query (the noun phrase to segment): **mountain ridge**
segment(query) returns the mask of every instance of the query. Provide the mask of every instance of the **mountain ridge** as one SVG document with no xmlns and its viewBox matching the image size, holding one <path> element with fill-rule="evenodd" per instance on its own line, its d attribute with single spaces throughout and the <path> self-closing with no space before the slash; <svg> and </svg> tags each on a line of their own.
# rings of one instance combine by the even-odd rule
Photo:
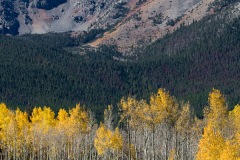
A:
<svg viewBox="0 0 240 160">
<path fill-rule="evenodd" d="M 89 43 L 90 46 L 97 47 L 103 44 L 116 45 L 119 51 L 126 54 L 130 54 L 136 47 L 151 43 L 162 37 L 166 34 L 175 30 L 181 25 L 189 25 L 194 21 L 198 20 L 211 13 L 208 9 L 209 5 L 215 0 L 177 0 L 177 1 L 161 0 L 95 0 L 88 1 L 88 0 L 79 1 L 73 0 L 58 0 L 53 2 L 48 0 L 12 0 L 14 1 L 4 0 L 1 2 L 0 13 L 0 30 L 4 34 L 20 35 L 25 34 L 42 34 L 50 32 L 66 32 L 71 31 L 80 34 L 84 31 L 90 31 L 94 29 L 98 29 L 103 30 L 103 36 L 98 38 L 96 41 Z"/>
</svg>

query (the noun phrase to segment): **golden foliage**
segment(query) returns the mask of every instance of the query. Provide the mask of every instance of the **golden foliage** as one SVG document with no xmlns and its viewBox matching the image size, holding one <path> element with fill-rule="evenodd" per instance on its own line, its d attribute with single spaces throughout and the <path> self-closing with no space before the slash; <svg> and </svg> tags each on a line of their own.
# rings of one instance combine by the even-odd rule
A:
<svg viewBox="0 0 240 160">
<path fill-rule="evenodd" d="M 96 136 L 94 140 L 94 145 L 99 155 L 104 155 L 106 152 L 111 151 L 118 151 L 122 149 L 123 143 L 123 139 L 121 134 L 120 133 L 118 128 L 113 132 L 109 129 L 108 129 L 102 124 L 99 125 L 101 126 L 97 129 L 96 134 Z"/>
<path fill-rule="evenodd" d="M 108 106 L 104 113 L 104 117 L 106 122 L 97 128 L 97 124 L 93 126 L 89 117 L 89 113 L 78 104 L 73 108 L 68 111 L 60 109 L 56 118 L 50 107 L 35 107 L 30 117 L 26 112 L 21 112 L 18 108 L 14 111 L 8 109 L 4 103 L 0 103 L 0 155 L 3 154 L 5 159 L 16 159 L 22 157 L 18 159 L 46 159 L 57 159 L 56 157 L 64 159 L 77 159 L 84 157 L 97 155 L 96 152 L 101 156 L 110 156 L 107 158 L 125 158 L 130 155 L 131 159 L 136 159 L 144 157 L 151 159 L 157 158 L 176 159 L 182 159 L 186 153 L 182 153 L 189 148 L 191 148 L 191 158 L 195 158 L 199 160 L 240 160 L 240 105 L 236 105 L 232 111 L 228 111 L 225 99 L 219 90 L 213 89 L 208 98 L 209 106 L 204 109 L 204 120 L 193 118 L 189 103 L 180 103 L 180 108 L 174 98 L 165 89 L 159 89 L 157 93 L 151 96 L 149 104 L 144 100 L 137 100 L 130 97 L 121 99 L 120 122 L 125 122 L 127 125 L 120 131 L 117 126 L 114 130 L 112 125 L 113 119 L 112 106 Z M 61 157 L 57 157 L 63 153 L 68 154 Z M 164 133 L 160 130 L 164 127 Z M 149 133 L 149 128 L 151 129 L 151 136 Z M 166 136 L 165 139 L 160 136 Z"/>
<path fill-rule="evenodd" d="M 220 154 L 222 153 L 225 143 L 224 142 L 224 138 L 221 134 L 220 131 L 214 131 L 212 128 L 212 126 L 208 126 L 204 128 L 204 133 L 202 138 L 199 143 L 199 149 L 196 158 L 198 160 L 215 160 L 220 158 Z"/>
<path fill-rule="evenodd" d="M 220 154 L 223 152 L 225 144 L 225 140 L 223 134 L 226 127 L 227 119 L 227 109 L 224 96 L 221 94 L 219 90 L 213 89 L 213 90 L 209 95 L 209 103 L 210 107 L 205 116 L 207 119 L 207 123 L 205 127 L 204 128 L 204 133 L 199 143 L 199 149 L 197 155 L 197 159 L 200 160 L 204 159 L 209 160 L 215 160 L 220 158 Z"/>
<path fill-rule="evenodd" d="M 151 96 L 150 101 L 150 105 L 146 105 L 143 109 L 142 114 L 142 118 L 150 128 L 151 126 L 153 130 L 155 129 L 155 125 L 159 124 L 163 122 L 166 122 L 170 124 L 176 121 L 178 109 L 178 107 L 174 100 L 174 99 L 168 92 L 163 89 L 159 89 L 157 94 Z"/>
<path fill-rule="evenodd" d="M 220 155 L 220 160 L 240 160 L 240 147 L 239 143 L 234 140 L 231 141 L 227 140 L 225 144 L 224 148 Z"/>
</svg>

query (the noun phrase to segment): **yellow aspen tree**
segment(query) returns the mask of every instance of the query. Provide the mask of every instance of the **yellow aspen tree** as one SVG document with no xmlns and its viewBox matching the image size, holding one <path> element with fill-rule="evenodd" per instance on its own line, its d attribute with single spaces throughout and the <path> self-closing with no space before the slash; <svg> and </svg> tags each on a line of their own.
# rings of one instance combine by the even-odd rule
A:
<svg viewBox="0 0 240 160">
<path fill-rule="evenodd" d="M 229 138 L 230 139 L 226 141 L 225 146 L 222 153 L 221 154 L 220 159 L 223 160 L 225 159 L 232 160 L 240 159 L 240 125 L 239 127 L 240 121 L 240 106 L 239 104 L 235 106 L 233 110 L 229 112 L 229 125 L 228 127 L 231 133 Z"/>
<path fill-rule="evenodd" d="M 169 92 L 168 92 L 163 89 L 159 89 L 157 94 L 151 96 L 150 101 L 150 105 L 145 107 L 144 108 L 141 116 L 149 127 L 152 127 L 152 130 L 155 130 L 156 125 L 161 123 L 164 122 L 171 124 L 176 121 L 177 117 L 178 110 L 178 106 L 175 102 L 173 97 L 171 96 L 170 96 Z"/>
<path fill-rule="evenodd" d="M 51 109 L 50 107 L 44 107 L 43 109 L 40 107 L 36 108 L 36 106 L 33 110 L 32 114 L 30 118 L 31 122 L 33 126 L 36 125 L 41 128 L 44 132 L 45 133 L 47 133 L 51 127 L 52 127 L 56 124 L 55 117 L 54 119 L 55 114 Z"/>
<path fill-rule="evenodd" d="M 55 113 L 49 108 L 51 107 L 44 107 L 43 109 L 40 107 L 37 108 L 35 107 L 30 118 L 31 121 L 30 134 L 32 144 L 33 152 L 32 150 L 33 157 L 37 156 L 40 159 L 44 159 L 44 154 L 50 146 L 51 145 L 47 138 L 51 137 L 51 136 L 49 131 L 53 129 L 55 127 L 56 121 L 54 117 Z M 36 152 L 36 156 L 35 154 Z"/>
<path fill-rule="evenodd" d="M 209 112 L 205 115 L 207 119 L 207 123 L 213 127 L 215 127 L 212 129 L 221 130 L 221 132 L 224 128 L 227 122 L 227 112 L 228 114 L 226 103 L 225 97 L 223 96 L 219 90 L 213 89 L 213 90 L 209 95 L 209 99 L 208 97 L 210 108 Z"/>
<path fill-rule="evenodd" d="M 83 110 L 80 106 L 80 104 L 77 104 L 75 108 L 73 108 L 70 110 L 69 111 L 70 116 L 69 119 L 69 125 L 70 125 L 77 130 L 83 133 L 84 133 L 88 132 L 90 128 L 89 129 L 89 124 L 90 120 L 87 112 Z"/>
<path fill-rule="evenodd" d="M 85 155 L 85 147 L 81 142 L 87 134 L 91 131 L 89 114 L 88 113 L 88 112 L 83 110 L 79 103 L 78 105 L 77 103 L 76 107 L 69 110 L 68 127 L 67 131 L 68 143 L 69 147 L 68 145 L 69 152 L 68 150 L 69 155 L 68 158 L 78 159 L 76 158 L 79 157 L 80 152 L 84 153 Z"/>
<path fill-rule="evenodd" d="M 120 102 L 120 106 L 121 118 L 120 122 L 124 122 L 126 125 L 127 132 L 128 150 L 128 159 L 131 159 L 133 154 L 132 152 L 131 154 L 131 144 L 134 143 L 135 143 L 135 150 L 136 150 L 136 134 L 137 130 L 142 129 L 143 129 L 143 120 L 141 116 L 143 114 L 144 110 L 143 109 L 148 106 L 147 105 L 146 101 L 142 100 L 139 101 L 131 97 L 126 97 L 128 98 L 122 98 Z M 136 154 L 134 157 L 137 157 L 137 151 Z M 133 141 L 132 139 L 133 136 Z"/>
<path fill-rule="evenodd" d="M 1 103 L 0 106 L 0 141 L 3 142 L 5 138 L 6 138 L 4 134 L 4 130 L 6 127 L 6 123 L 9 123 L 5 121 L 8 120 L 9 122 L 9 118 L 6 117 L 9 117 L 10 111 L 4 103 Z"/>
<path fill-rule="evenodd" d="M 229 119 L 232 126 L 233 126 L 234 136 L 238 141 L 240 145 L 240 106 L 239 104 L 235 106 L 233 110 L 229 112 Z"/>
<path fill-rule="evenodd" d="M 102 156 L 107 153 L 109 152 L 114 153 L 116 151 L 118 157 L 118 151 L 120 151 L 122 149 L 123 145 L 123 138 L 117 127 L 113 133 L 110 129 L 106 128 L 106 126 L 102 124 L 99 125 L 101 126 L 97 129 L 96 134 L 96 136 L 94 140 L 94 145 L 99 155 Z"/>
<path fill-rule="evenodd" d="M 57 129 L 60 135 L 61 133 L 64 137 L 65 138 L 67 137 L 65 137 L 67 133 L 69 128 L 69 121 L 68 123 L 69 119 L 69 115 L 68 112 L 64 109 L 60 109 L 58 113 L 56 125 L 56 129 Z"/>
<path fill-rule="evenodd" d="M 191 128 L 193 121 L 192 114 L 190 110 L 190 104 L 188 103 L 184 103 L 183 102 L 181 111 L 175 125 L 176 133 L 175 137 L 176 141 L 176 145 L 175 149 L 177 158 L 181 159 L 186 158 L 186 159 L 190 159 L 191 154 L 190 149 L 191 151 L 191 144 L 190 146 L 191 140 Z"/>
<path fill-rule="evenodd" d="M 102 156 L 107 152 L 111 145 L 111 138 L 113 134 L 110 130 L 109 130 L 101 123 L 99 127 L 96 132 L 96 136 L 94 140 L 94 145 L 99 155 Z"/>
<path fill-rule="evenodd" d="M 139 103 L 143 102 L 143 100 L 140 102 L 135 99 L 131 97 L 127 97 L 129 98 L 122 98 L 120 102 L 121 107 L 120 111 L 122 112 L 121 117 L 122 122 L 123 120 L 127 120 L 130 126 L 134 127 L 138 126 L 139 119 L 140 121 L 138 114 L 139 116 L 140 111 L 141 111 L 139 107 Z"/>
<path fill-rule="evenodd" d="M 14 158 L 13 154 L 15 132 L 14 114 L 12 111 L 10 111 L 4 103 L 1 103 L 0 106 L 0 146 L 4 155 L 5 158 L 8 159 Z"/>
<path fill-rule="evenodd" d="M 27 114 L 22 112 L 18 109 L 15 112 L 11 111 L 10 110 L 8 116 L 5 117 L 5 127 L 1 129 L 4 133 L 4 137 L 6 137 L 5 142 L 5 143 L 7 146 L 8 154 L 9 152 L 8 157 L 11 156 L 14 160 L 15 158 L 23 156 L 22 158 L 26 157 L 28 149 L 27 138 L 29 126 L 28 118 Z"/>
<path fill-rule="evenodd" d="M 151 128 L 152 134 L 152 145 L 153 159 L 155 159 L 156 158 L 155 153 L 155 131 L 158 124 L 165 123 L 166 125 L 167 126 L 172 126 L 175 121 L 176 121 L 177 117 L 178 110 L 178 106 L 174 100 L 174 98 L 164 89 L 159 89 L 157 93 L 157 94 L 151 96 L 150 99 L 150 105 L 145 107 L 144 108 L 141 116 L 147 125 L 147 126 Z M 166 159 L 168 159 L 168 153 L 169 155 L 168 146 L 168 139 L 166 145 Z M 166 130 L 169 130 L 170 129 L 166 128 Z"/>
<path fill-rule="evenodd" d="M 11 114 L 6 118 L 8 119 L 5 127 L 7 127 L 3 130 L 5 131 L 6 142 L 5 140 L 8 152 L 8 157 L 11 157 L 11 159 L 16 159 L 16 153 L 17 137 L 17 133 L 16 135 L 17 131 L 16 123 L 15 121 L 13 112 L 11 112 Z"/>
<path fill-rule="evenodd" d="M 60 109 L 58 113 L 56 124 L 56 128 L 61 135 L 65 137 L 62 138 L 66 138 L 67 132 L 69 132 L 69 116 L 68 112 L 64 109 Z"/>
<path fill-rule="evenodd" d="M 59 123 L 64 122 L 69 118 L 69 115 L 65 109 L 59 109 L 59 110 L 58 114 L 57 119 L 59 122 Z"/>
<path fill-rule="evenodd" d="M 192 115 L 190 109 L 190 105 L 189 103 L 185 103 L 185 105 L 184 103 L 182 109 L 178 118 L 175 126 L 177 131 L 183 134 L 188 134 L 186 133 L 190 132 L 191 126 L 192 117 L 191 117 Z"/>
<path fill-rule="evenodd" d="M 220 155 L 224 149 L 225 141 L 223 135 L 225 127 L 226 129 L 227 117 L 227 108 L 224 96 L 223 96 L 219 90 L 213 89 L 213 90 L 209 95 L 209 108 L 205 113 L 206 121 L 206 125 L 204 128 L 204 133 L 199 143 L 199 149 L 196 158 L 198 160 L 206 159 L 209 160 L 215 160 L 220 158 Z"/>
<path fill-rule="evenodd" d="M 120 133 L 118 128 L 117 127 L 112 135 L 111 140 L 111 146 L 110 146 L 113 151 L 117 151 L 118 152 L 122 150 L 123 144 L 123 138 L 121 134 L 122 133 Z"/>
<path fill-rule="evenodd" d="M 115 131 L 113 131 L 113 125 L 112 123 L 114 118 L 113 115 L 112 110 L 113 110 L 112 106 L 109 105 L 107 109 L 105 109 L 104 114 L 104 124 L 101 123 L 99 128 L 98 128 L 96 132 L 96 136 L 94 140 L 94 145 L 96 149 L 99 154 L 100 155 L 104 156 L 108 155 L 110 159 L 111 156 L 118 157 L 118 153 L 122 150 L 123 143 L 123 139 L 121 133 L 120 133 L 118 128 L 115 129 Z"/>
<path fill-rule="evenodd" d="M 220 154 L 221 154 L 224 148 L 225 142 L 223 137 L 220 131 L 219 130 L 215 130 L 215 131 L 211 128 L 214 128 L 210 125 L 208 125 L 208 126 L 204 128 L 204 133 L 199 143 L 199 149 L 196 158 L 198 160 L 215 160 L 220 158 Z"/>
<path fill-rule="evenodd" d="M 28 139 L 30 123 L 29 122 L 27 113 L 25 112 L 20 111 L 20 110 L 18 107 L 15 112 L 15 119 L 17 127 L 17 146 L 16 146 L 18 150 L 17 153 L 18 153 L 17 156 L 18 157 L 22 156 L 22 159 L 26 159 L 27 157 L 29 145 L 30 143 Z"/>
</svg>

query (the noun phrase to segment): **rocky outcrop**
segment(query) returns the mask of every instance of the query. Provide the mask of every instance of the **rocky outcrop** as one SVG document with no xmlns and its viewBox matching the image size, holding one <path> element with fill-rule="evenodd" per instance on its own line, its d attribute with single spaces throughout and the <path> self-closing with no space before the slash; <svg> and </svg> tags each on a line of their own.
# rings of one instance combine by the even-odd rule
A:
<svg viewBox="0 0 240 160">
<path fill-rule="evenodd" d="M 101 44 L 112 44 L 117 45 L 119 50 L 123 52 L 129 52 L 137 46 L 141 46 L 142 44 L 151 43 L 165 34 L 173 31 L 182 24 L 190 24 L 194 20 L 200 19 L 206 15 L 208 11 L 208 5 L 215 0 L 176 0 L 172 1 L 166 0 L 2 0 L 0 8 L 0 32 L 4 34 L 10 34 L 14 35 L 19 34 L 33 33 L 62 32 L 72 31 L 74 32 L 89 31 L 93 29 L 102 30 L 106 33 L 94 42 L 90 44 L 95 47 Z"/>
</svg>

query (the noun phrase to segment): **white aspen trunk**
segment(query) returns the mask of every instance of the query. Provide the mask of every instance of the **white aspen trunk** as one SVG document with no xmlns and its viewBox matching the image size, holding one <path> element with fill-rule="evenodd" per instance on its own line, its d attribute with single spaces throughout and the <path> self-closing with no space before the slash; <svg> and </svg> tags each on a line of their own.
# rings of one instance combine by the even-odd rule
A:
<svg viewBox="0 0 240 160">
<path fill-rule="evenodd" d="M 155 126 L 153 123 L 152 130 L 152 150 L 153 160 L 155 160 Z"/>
<path fill-rule="evenodd" d="M 129 124 L 129 120 L 127 118 L 127 123 L 128 137 L 128 159 L 131 160 L 131 133 Z"/>
<path fill-rule="evenodd" d="M 135 155 L 136 159 L 138 159 L 138 155 L 137 144 L 137 134 L 136 136 L 137 133 L 135 129 L 134 131 L 134 143 L 135 151 Z"/>
<path fill-rule="evenodd" d="M 121 152 L 122 156 L 122 160 L 124 159 L 124 153 L 123 148 L 125 147 L 122 147 L 122 154 Z"/>
<path fill-rule="evenodd" d="M 166 135 L 165 144 L 165 159 L 168 160 L 168 152 L 169 154 L 168 147 L 168 128 L 166 125 L 165 130 L 165 137 Z"/>
<path fill-rule="evenodd" d="M 148 135 L 148 131 L 146 129 L 144 132 L 145 141 L 144 139 L 144 159 L 148 160 L 146 159 L 148 159 L 148 150 L 147 152 L 148 146 L 148 137 L 149 139 Z"/>
</svg>

